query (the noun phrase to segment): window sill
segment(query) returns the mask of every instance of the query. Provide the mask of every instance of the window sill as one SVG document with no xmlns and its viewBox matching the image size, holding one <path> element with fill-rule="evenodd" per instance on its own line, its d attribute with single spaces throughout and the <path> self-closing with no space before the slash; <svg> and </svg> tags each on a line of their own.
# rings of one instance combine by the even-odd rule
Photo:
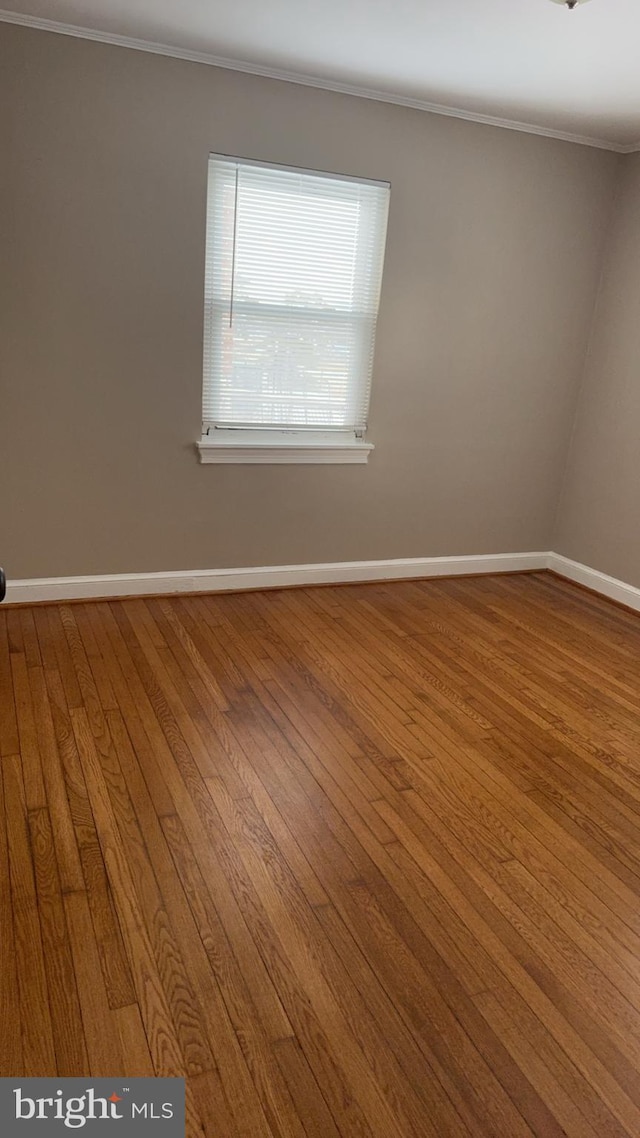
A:
<svg viewBox="0 0 640 1138">
<path fill-rule="evenodd" d="M 216 431 L 214 435 L 206 435 L 196 444 L 201 463 L 254 464 L 366 464 L 370 453 L 374 448 L 372 444 L 350 436 L 319 432 L 279 432 L 230 430 L 226 431 Z"/>
</svg>

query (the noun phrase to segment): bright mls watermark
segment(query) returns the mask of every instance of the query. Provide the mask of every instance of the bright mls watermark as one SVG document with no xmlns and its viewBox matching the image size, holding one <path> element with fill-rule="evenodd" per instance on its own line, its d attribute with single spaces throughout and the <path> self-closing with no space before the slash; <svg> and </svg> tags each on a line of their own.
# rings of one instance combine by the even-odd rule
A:
<svg viewBox="0 0 640 1138">
<path fill-rule="evenodd" d="M 80 1131 L 89 1138 L 98 1134 L 107 1138 L 185 1138 L 185 1084 L 182 1078 L 83 1079 L 79 1078 L 34 1078 L 18 1079 L 0 1078 L 0 1133 L 10 1138 L 46 1138 L 50 1135 L 62 1135 L 71 1131 Z"/>
</svg>

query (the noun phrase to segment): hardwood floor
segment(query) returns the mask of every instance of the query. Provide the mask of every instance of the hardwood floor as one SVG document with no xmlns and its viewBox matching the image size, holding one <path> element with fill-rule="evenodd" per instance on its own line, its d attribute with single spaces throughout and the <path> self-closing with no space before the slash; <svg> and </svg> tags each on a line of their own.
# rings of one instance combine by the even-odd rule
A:
<svg viewBox="0 0 640 1138">
<path fill-rule="evenodd" d="M 640 618 L 545 573 L 527 575 L 230 595 L 0 609 L 0 1075 L 187 1075 L 189 1135 L 213 1138 L 526 1138 L 639 1138 L 640 1118 Z"/>
</svg>

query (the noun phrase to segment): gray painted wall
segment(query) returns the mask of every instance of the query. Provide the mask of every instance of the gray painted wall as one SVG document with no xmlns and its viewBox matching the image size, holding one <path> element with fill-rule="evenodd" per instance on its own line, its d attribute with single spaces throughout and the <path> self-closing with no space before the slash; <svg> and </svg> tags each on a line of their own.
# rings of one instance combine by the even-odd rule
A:
<svg viewBox="0 0 640 1138">
<path fill-rule="evenodd" d="M 629 155 L 624 159 L 584 379 L 580 396 L 560 508 L 554 548 L 567 556 L 640 588 L 640 155 Z"/>
<path fill-rule="evenodd" d="M 5 24 L 0 26 L 0 107 L 3 165 L 0 193 L 2 320 L 0 339 L 0 557 L 12 578 L 519 551 L 549 548 L 619 160 L 613 155 L 581 146 Z M 194 447 L 200 420 L 206 167 L 209 150 L 392 181 L 392 199 L 369 428 L 376 449 L 368 466 L 199 466 Z"/>
</svg>

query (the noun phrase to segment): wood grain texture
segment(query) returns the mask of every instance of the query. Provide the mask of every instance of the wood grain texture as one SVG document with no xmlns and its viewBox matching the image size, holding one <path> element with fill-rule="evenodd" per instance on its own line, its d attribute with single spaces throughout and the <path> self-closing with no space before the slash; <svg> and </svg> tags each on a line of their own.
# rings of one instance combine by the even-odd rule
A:
<svg viewBox="0 0 640 1138">
<path fill-rule="evenodd" d="M 549 574 L 538 574 L 4 609 L 0 620 L 0 1075 L 186 1075 L 189 1137 L 230 1138 L 638 1138 L 640 1126 L 640 618 Z"/>
</svg>

